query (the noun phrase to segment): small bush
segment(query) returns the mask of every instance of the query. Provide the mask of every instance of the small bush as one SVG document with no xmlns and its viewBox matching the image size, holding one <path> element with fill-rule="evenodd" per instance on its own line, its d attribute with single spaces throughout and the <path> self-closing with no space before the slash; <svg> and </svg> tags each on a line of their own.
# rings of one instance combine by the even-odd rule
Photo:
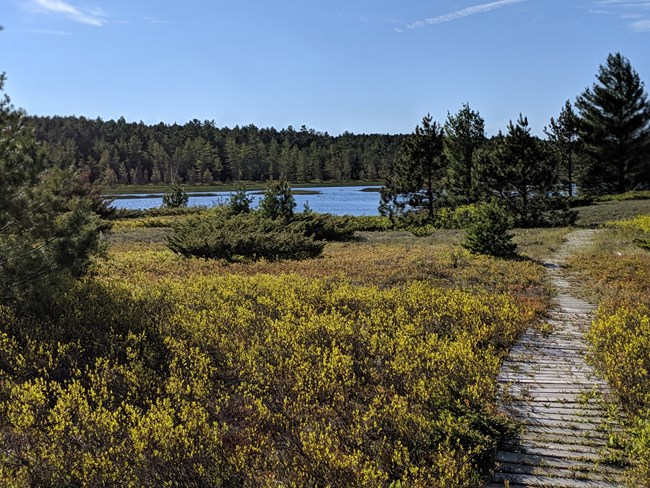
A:
<svg viewBox="0 0 650 488">
<path fill-rule="evenodd" d="M 270 261 L 284 259 L 300 260 L 319 256 L 325 244 L 305 235 L 305 225 L 299 222 L 289 223 L 282 219 L 273 220 L 254 214 L 242 214 L 228 218 L 214 213 L 204 217 L 194 218 L 176 226 L 172 234 L 168 237 L 167 244 L 172 251 L 187 257 L 198 257 L 210 259 L 223 259 L 227 261 L 240 261 L 266 259 Z"/>
<path fill-rule="evenodd" d="M 251 210 L 251 205 L 254 199 L 248 195 L 244 187 L 240 187 L 242 188 L 238 188 L 236 192 L 230 195 L 230 198 L 227 206 L 232 214 L 249 213 Z"/>
<path fill-rule="evenodd" d="M 515 255 L 516 245 L 512 240 L 513 236 L 510 231 L 511 229 L 511 221 L 503 208 L 494 204 L 486 204 L 478 207 L 475 218 L 471 225 L 467 229 L 465 242 L 462 245 L 474 253 L 507 258 Z"/>
<path fill-rule="evenodd" d="M 259 211 L 264 217 L 272 219 L 282 218 L 289 219 L 293 218 L 296 203 L 291 191 L 291 188 L 286 180 L 280 180 L 272 183 L 270 187 L 265 191 L 264 195 L 259 204 Z"/>
<path fill-rule="evenodd" d="M 172 208 L 187 207 L 189 197 L 185 191 L 178 185 L 174 185 L 169 192 L 164 194 L 162 199 L 163 207 Z"/>
</svg>

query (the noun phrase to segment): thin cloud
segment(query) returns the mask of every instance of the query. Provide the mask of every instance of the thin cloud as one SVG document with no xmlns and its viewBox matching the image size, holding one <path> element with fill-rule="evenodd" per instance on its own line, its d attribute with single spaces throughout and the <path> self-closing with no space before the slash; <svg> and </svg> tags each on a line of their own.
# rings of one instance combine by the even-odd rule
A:
<svg viewBox="0 0 650 488">
<path fill-rule="evenodd" d="M 145 22 L 149 24 L 176 24 L 176 22 L 175 21 L 171 21 L 160 19 L 153 17 L 144 17 Z"/>
<path fill-rule="evenodd" d="M 96 9 L 83 11 L 69 3 L 62 0 L 33 0 L 35 5 L 39 11 L 43 13 L 63 15 L 71 20 L 88 25 L 100 27 L 106 23 L 105 14 L 100 10 Z"/>
<path fill-rule="evenodd" d="M 645 20 L 640 20 L 632 23 L 631 26 L 632 29 L 637 32 L 643 32 L 650 31 L 650 19 L 643 19 Z"/>
<path fill-rule="evenodd" d="M 510 5 L 524 2 L 525 0 L 499 0 L 493 2 L 472 6 L 446 14 L 418 21 L 411 23 L 406 26 L 409 29 L 415 29 L 430 25 L 434 25 L 448 22 L 470 16 L 487 12 Z"/>
<path fill-rule="evenodd" d="M 38 29 L 27 29 L 23 32 L 34 34 L 44 35 L 65 36 L 70 35 L 70 33 L 65 31 L 56 30 Z"/>
<path fill-rule="evenodd" d="M 590 10 L 591 13 L 607 14 L 629 22 L 626 23 L 630 29 L 635 32 L 645 32 L 650 31 L 650 1 L 646 0 L 597 0 L 593 3 L 600 7 L 606 7 L 608 10 Z"/>
</svg>

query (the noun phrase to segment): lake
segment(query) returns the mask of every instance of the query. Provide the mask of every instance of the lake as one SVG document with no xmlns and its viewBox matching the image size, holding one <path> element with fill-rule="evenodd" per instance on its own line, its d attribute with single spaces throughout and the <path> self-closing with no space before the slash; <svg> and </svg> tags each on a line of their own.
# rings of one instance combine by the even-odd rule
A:
<svg viewBox="0 0 650 488">
<path fill-rule="evenodd" d="M 293 194 L 297 204 L 296 211 L 302 211 L 305 203 L 315 212 L 339 215 L 379 215 L 378 208 L 380 200 L 379 187 L 357 186 L 349 186 L 347 187 L 331 187 L 297 188 L 293 190 L 299 193 L 306 192 L 311 194 Z M 161 206 L 163 193 L 142 195 L 131 194 L 116 196 L 113 204 L 116 208 L 133 209 L 148 209 Z M 230 196 L 235 191 L 221 191 L 217 192 L 188 192 L 189 200 L 189 206 L 212 206 L 227 202 Z M 247 193 L 254 198 L 253 206 L 257 206 L 264 190 L 253 190 Z"/>
</svg>

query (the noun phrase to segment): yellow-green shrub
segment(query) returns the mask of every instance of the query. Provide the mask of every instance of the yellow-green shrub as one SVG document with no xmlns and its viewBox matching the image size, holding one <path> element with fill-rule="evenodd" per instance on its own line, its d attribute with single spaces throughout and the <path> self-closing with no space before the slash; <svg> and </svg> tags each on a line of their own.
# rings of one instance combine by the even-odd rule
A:
<svg viewBox="0 0 650 488">
<path fill-rule="evenodd" d="M 61 307 L 69 312 L 53 314 L 51 328 L 38 329 L 39 343 L 26 339 L 30 329 L 5 310 L 0 313 L 0 409 L 1 429 L 0 483 L 8 485 L 161 486 L 387 486 L 398 479 L 406 486 L 477 486 L 498 439 L 508 430 L 504 420 L 494 412 L 495 380 L 502 354 L 534 317 L 506 294 L 435 289 L 422 281 L 386 289 L 354 285 L 345 280 L 263 275 L 249 277 L 225 275 L 133 284 L 85 282 L 74 295 L 62 297 Z M 48 357 L 54 358 L 31 369 L 31 358 Z M 74 332 L 76 327 L 92 331 L 99 337 Z M 71 345 L 56 345 L 64 337 Z"/>
</svg>

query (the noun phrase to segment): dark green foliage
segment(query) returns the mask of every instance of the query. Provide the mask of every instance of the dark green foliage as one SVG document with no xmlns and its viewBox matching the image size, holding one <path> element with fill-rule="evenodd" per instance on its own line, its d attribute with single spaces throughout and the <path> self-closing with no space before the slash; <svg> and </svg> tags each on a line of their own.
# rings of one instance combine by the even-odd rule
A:
<svg viewBox="0 0 650 488">
<path fill-rule="evenodd" d="M 319 256 L 323 249 L 324 243 L 316 241 L 311 237 L 307 237 L 304 222 L 288 222 L 283 219 L 272 219 L 256 214 L 241 214 L 233 216 L 225 216 L 221 213 L 214 212 L 205 216 L 194 217 L 176 226 L 173 232 L 168 238 L 167 245 L 173 251 L 186 257 L 197 257 L 211 259 L 223 259 L 227 261 L 256 260 L 305 259 Z"/>
<path fill-rule="evenodd" d="M 312 212 L 296 216 L 294 220 L 305 225 L 305 235 L 313 237 L 315 240 L 336 241 L 345 241 L 352 238 L 357 226 L 353 217 L 345 216 L 337 216 L 329 214 L 320 214 Z"/>
<path fill-rule="evenodd" d="M 423 211 L 428 221 L 433 221 L 436 210 L 442 206 L 443 186 L 443 179 L 447 166 L 447 162 L 443 148 L 443 132 L 442 127 L 432 120 L 432 116 L 428 115 L 422 119 L 422 125 L 416 126 L 414 133 L 408 136 L 404 143 L 402 150 L 381 192 L 380 214 L 394 217 L 400 217 L 407 213 Z"/>
<path fill-rule="evenodd" d="M 82 275 L 88 267 L 91 255 L 99 250 L 100 231 L 109 228 L 94 211 L 108 211 L 97 196 L 92 193 L 82 173 L 65 166 L 47 169 L 42 149 L 34 140 L 32 129 L 25 124 L 24 114 L 13 108 L 6 94 L 0 101 L 0 296 L 2 301 L 19 303 L 31 309 L 47 308 L 49 299 L 68 285 L 70 279 Z M 4 85 L 4 74 L 0 78 L 0 92 Z"/>
<path fill-rule="evenodd" d="M 346 132 L 338 137 L 303 127 L 296 131 L 291 127 L 280 130 L 273 128 L 259 128 L 253 125 L 218 128 L 213 121 L 191 121 L 183 125 L 128 123 L 124 119 L 104 121 L 82 117 L 32 117 L 38 140 L 48 144 L 48 151 L 54 155 L 51 164 L 56 165 L 62 157 L 88 165 L 91 171 L 91 182 L 99 182 L 108 186 L 119 184 L 186 184 L 209 185 L 215 182 L 226 182 L 235 180 L 266 181 L 284 177 L 292 181 L 376 181 L 383 178 L 392 164 L 404 136 L 373 134 L 354 135 Z"/>
<path fill-rule="evenodd" d="M 650 251 L 650 237 L 642 237 L 640 238 L 636 238 L 634 241 L 636 245 L 645 250 Z"/>
<path fill-rule="evenodd" d="M 453 116 L 449 113 L 444 128 L 444 152 L 448 161 L 447 176 L 447 189 L 452 199 L 460 203 L 471 203 L 478 200 L 478 185 L 476 180 L 474 154 L 485 142 L 484 120 L 479 113 L 472 110 L 468 104 L 464 104 L 457 114 Z"/>
<path fill-rule="evenodd" d="M 163 207 L 172 208 L 187 207 L 189 197 L 185 191 L 178 185 L 173 185 L 170 190 L 170 191 L 164 194 L 162 199 Z"/>
<path fill-rule="evenodd" d="M 254 199 L 248 195 L 244 187 L 239 187 L 235 193 L 231 194 L 228 204 L 228 207 L 231 213 L 236 214 L 245 213 L 249 213 L 251 209 L 251 205 Z"/>
<path fill-rule="evenodd" d="M 650 106 L 642 81 L 627 59 L 619 53 L 608 55 L 606 64 L 600 66 L 597 81 L 577 98 L 576 103 L 580 118 L 579 130 L 585 149 L 585 165 L 581 180 L 581 188 L 592 194 L 601 194 L 609 192 L 621 193 L 637 186 L 648 186 L 650 182 L 650 159 L 648 154 L 650 135 Z"/>
<path fill-rule="evenodd" d="M 274 181 L 265 192 L 259 204 L 259 212 L 265 217 L 272 219 L 280 218 L 289 219 L 293 218 L 296 203 L 287 180 Z"/>
<path fill-rule="evenodd" d="M 516 245 L 512 240 L 513 235 L 510 232 L 512 225 L 512 221 L 503 207 L 493 204 L 485 204 L 478 206 L 474 221 L 467 229 L 465 241 L 462 245 L 474 253 L 490 255 L 493 256 L 507 258 L 515 255 Z"/>
<path fill-rule="evenodd" d="M 568 204 L 559 198 L 559 189 L 555 163 L 543 142 L 530 134 L 527 118 L 520 116 L 516 124 L 509 122 L 508 133 L 504 136 L 500 134 L 488 145 L 477 153 L 477 168 L 485 192 L 498 201 L 514 219 L 516 225 L 526 227 L 535 227 L 570 223 L 574 216 L 568 209 Z"/>
<path fill-rule="evenodd" d="M 572 197 L 574 193 L 575 175 L 575 169 L 577 161 L 580 155 L 581 142 L 579 138 L 579 120 L 573 109 L 571 103 L 567 100 L 557 120 L 551 118 L 549 128 L 544 128 L 552 148 L 552 153 L 558 164 L 559 175 L 564 188 L 569 197 Z"/>
</svg>

